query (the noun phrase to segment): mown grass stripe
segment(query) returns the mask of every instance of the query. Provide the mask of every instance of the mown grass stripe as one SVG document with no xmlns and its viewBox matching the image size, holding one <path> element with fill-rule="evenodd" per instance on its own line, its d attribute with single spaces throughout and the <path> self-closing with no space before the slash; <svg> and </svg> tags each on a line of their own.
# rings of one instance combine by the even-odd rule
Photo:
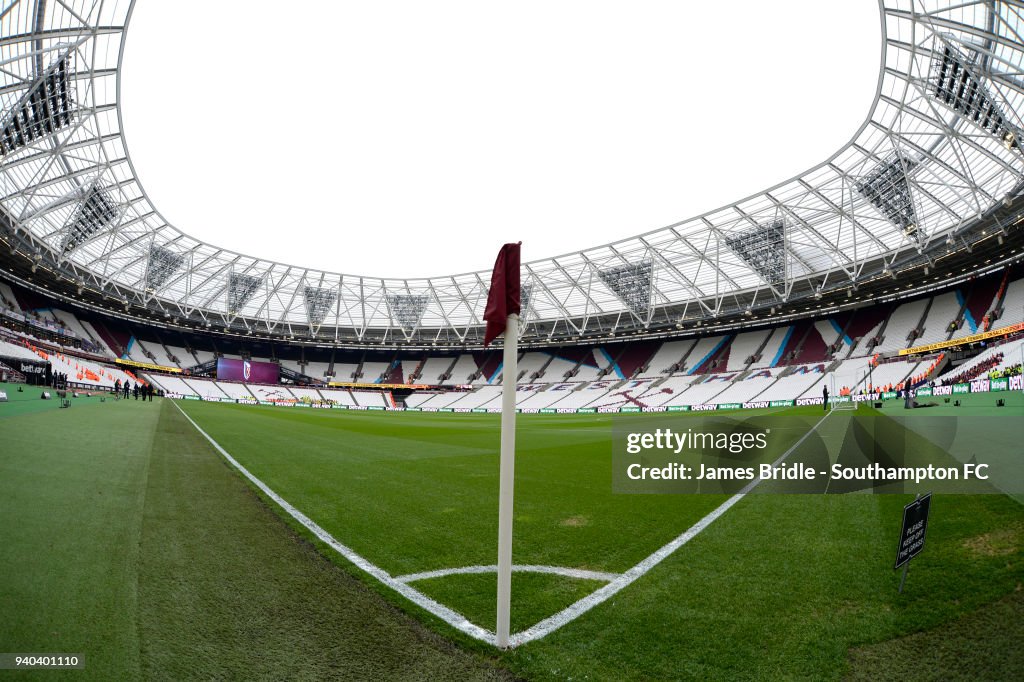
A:
<svg viewBox="0 0 1024 682">
<path fill-rule="evenodd" d="M 364 558 L 339 541 L 315 522 L 280 496 L 238 462 L 174 402 L 175 406 L 192 425 L 228 462 L 287 513 L 319 539 L 357 567 L 419 606 L 470 637 L 489 643 L 494 643 L 495 638 L 493 633 L 471 622 L 462 615 L 428 597 L 414 588 L 397 580 L 387 572 Z"/>
<path fill-rule="evenodd" d="M 482 656 L 462 651 L 383 598 L 380 593 L 332 562 L 292 526 L 220 456 L 169 402 L 163 406 L 147 487 L 139 571 L 139 624 L 143 667 L 141 675 L 109 676 L 104 679 L 358 679 L 419 680 L 508 679 L 509 675 Z"/>
<path fill-rule="evenodd" d="M 511 637 L 511 646 L 518 646 L 544 637 L 578 618 L 589 610 L 602 603 L 630 585 L 695 537 L 724 514 L 754 489 L 763 480 L 759 478 L 752 481 L 687 530 L 609 583 L 591 594 L 534 626 Z M 832 413 L 826 413 L 795 443 L 773 462 L 772 467 L 776 468 L 788 458 L 818 427 Z"/>
</svg>

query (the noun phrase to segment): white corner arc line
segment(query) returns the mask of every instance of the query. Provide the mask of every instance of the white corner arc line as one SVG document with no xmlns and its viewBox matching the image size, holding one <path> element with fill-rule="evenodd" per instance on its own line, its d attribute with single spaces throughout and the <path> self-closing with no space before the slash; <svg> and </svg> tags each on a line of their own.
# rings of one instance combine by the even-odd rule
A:
<svg viewBox="0 0 1024 682">
<path fill-rule="evenodd" d="M 321 527 L 281 497 L 237 461 L 193 420 L 177 403 L 172 401 L 176 408 L 217 451 L 234 467 L 298 522 L 351 563 L 408 599 L 415 604 L 439 618 L 460 631 L 474 638 L 491 644 L 495 644 L 495 634 L 471 622 L 462 615 L 439 603 L 412 587 L 397 580 L 388 573 L 341 543 Z"/>
<path fill-rule="evenodd" d="M 515 564 L 511 567 L 513 572 L 548 574 L 558 575 L 575 579 L 592 580 L 610 582 L 618 578 L 622 574 L 564 567 L 540 565 L 531 565 Z M 492 565 L 478 565 L 427 571 L 394 577 L 398 582 L 406 583 L 454 575 L 473 574 L 496 573 L 498 568 L 496 564 Z"/>
<path fill-rule="evenodd" d="M 234 467 L 291 516 L 321 540 L 357 567 L 419 606 L 470 637 L 494 645 L 497 641 L 494 633 L 473 623 L 457 612 L 439 603 L 406 583 L 440 571 L 433 571 L 396 577 L 367 560 L 340 542 L 308 517 L 277 494 L 236 460 L 192 419 L 176 402 L 172 401 L 175 407 L 212 446 Z M 635 581 L 696 536 L 743 498 L 763 480 L 758 477 L 680 535 L 623 573 L 617 575 L 607 584 L 561 611 L 510 637 L 509 647 L 513 648 L 541 638 L 565 625 L 611 597 Z M 771 465 L 777 468 L 832 413 L 827 413 Z M 445 575 L 463 571 L 459 569 L 440 569 Z M 577 570 L 534 566 L 530 567 L 564 570 Z M 481 566 L 468 568 L 495 569 Z"/>
</svg>

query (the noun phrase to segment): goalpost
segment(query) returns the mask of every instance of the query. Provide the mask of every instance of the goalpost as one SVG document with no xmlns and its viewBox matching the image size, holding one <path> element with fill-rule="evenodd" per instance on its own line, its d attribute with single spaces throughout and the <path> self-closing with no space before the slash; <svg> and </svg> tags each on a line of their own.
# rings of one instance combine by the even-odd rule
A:
<svg viewBox="0 0 1024 682">
<path fill-rule="evenodd" d="M 826 380 L 829 391 L 829 410 L 856 410 L 860 402 L 853 401 L 853 394 L 866 390 L 871 382 L 870 377 L 870 364 L 864 367 L 850 368 L 842 373 L 830 372 Z"/>
</svg>

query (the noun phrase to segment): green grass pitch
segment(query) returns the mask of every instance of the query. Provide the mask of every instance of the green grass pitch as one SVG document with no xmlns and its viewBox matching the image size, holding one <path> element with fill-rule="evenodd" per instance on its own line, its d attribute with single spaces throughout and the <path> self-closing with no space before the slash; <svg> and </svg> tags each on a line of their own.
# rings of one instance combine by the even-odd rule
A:
<svg viewBox="0 0 1024 682">
<path fill-rule="evenodd" d="M 905 495 L 749 495 L 687 544 L 615 596 L 542 639 L 503 653 L 461 634 L 355 568 L 262 498 L 200 437 L 171 401 L 103 403 L 88 397 L 64 411 L 37 400 L 0 405 L 0 497 L 3 501 L 0 645 L 2 651 L 74 651 L 86 653 L 88 664 L 78 679 L 230 677 L 396 679 L 495 679 L 510 675 L 534 679 L 879 679 L 895 669 L 945 678 L 987 670 L 991 679 L 1014 677 L 1021 669 L 1024 514 L 1020 501 L 1001 495 L 937 495 L 925 551 L 914 561 L 903 595 L 891 565 Z M 179 405 L 243 466 L 344 544 L 393 575 L 494 563 L 497 549 L 497 415 L 346 412 L 183 402 Z M 719 506 L 726 495 L 624 495 L 611 493 L 611 417 L 601 415 L 520 415 L 517 438 L 514 562 L 619 573 L 628 569 Z M 604 583 L 555 575 L 516 573 L 513 582 L 513 632 L 563 609 Z M 489 630 L 494 628 L 494 573 L 417 580 L 413 586 Z M 1004 414 L 969 399 L 962 409 L 1020 417 L 1024 405 L 1015 394 Z M 821 408 L 793 408 L 788 413 L 817 419 Z M 621 415 L 640 424 L 648 415 Z"/>
</svg>

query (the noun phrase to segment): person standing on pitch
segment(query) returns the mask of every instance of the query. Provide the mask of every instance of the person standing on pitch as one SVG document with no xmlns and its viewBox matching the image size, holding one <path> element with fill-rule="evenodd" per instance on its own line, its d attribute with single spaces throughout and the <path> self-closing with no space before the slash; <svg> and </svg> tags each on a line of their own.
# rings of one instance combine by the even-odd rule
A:
<svg viewBox="0 0 1024 682">
<path fill-rule="evenodd" d="M 827 411 L 828 407 L 829 393 L 827 385 L 823 385 L 823 411 Z"/>
</svg>

